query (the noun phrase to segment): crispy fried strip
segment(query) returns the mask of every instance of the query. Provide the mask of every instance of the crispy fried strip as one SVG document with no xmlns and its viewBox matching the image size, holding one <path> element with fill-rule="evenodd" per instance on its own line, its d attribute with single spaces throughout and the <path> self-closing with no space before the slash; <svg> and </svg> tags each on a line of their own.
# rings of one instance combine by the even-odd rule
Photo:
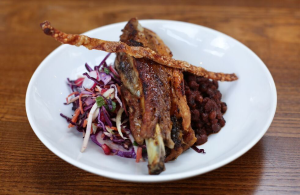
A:
<svg viewBox="0 0 300 195">
<path fill-rule="evenodd" d="M 158 63 L 169 67 L 174 68 L 180 69 L 184 71 L 189 72 L 198 76 L 203 76 L 210 79 L 224 81 L 233 81 L 239 78 L 234 74 L 215 73 L 208 71 L 201 67 L 197 67 L 188 63 L 188 62 L 177 60 L 167 56 L 162 56 L 158 54 L 154 51 L 148 48 L 140 47 L 132 47 L 122 42 L 107 41 L 99 39 L 93 38 L 88 37 L 84 35 L 67 34 L 58 30 L 51 26 L 50 22 L 46 21 L 40 24 L 40 25 L 45 34 L 51 36 L 58 41 L 64 44 L 68 44 L 72 45 L 81 46 L 81 45 L 91 50 L 92 49 L 100 50 L 113 53 L 122 52 L 127 53 L 127 54 L 136 58 L 142 58 L 144 57 L 152 60 Z"/>
</svg>

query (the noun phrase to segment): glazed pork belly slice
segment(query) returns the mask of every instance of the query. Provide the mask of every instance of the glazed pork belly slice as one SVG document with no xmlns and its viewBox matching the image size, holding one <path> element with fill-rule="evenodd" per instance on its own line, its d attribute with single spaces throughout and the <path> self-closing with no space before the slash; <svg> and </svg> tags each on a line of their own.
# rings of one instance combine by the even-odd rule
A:
<svg viewBox="0 0 300 195">
<path fill-rule="evenodd" d="M 171 125 L 170 114 L 169 116 L 171 102 L 169 93 L 170 93 L 169 85 L 164 85 L 167 81 L 169 77 L 166 72 L 163 71 L 159 64 L 145 58 L 136 59 L 124 53 L 118 53 L 115 61 L 115 65 L 121 77 L 123 84 L 122 92 L 129 107 L 130 128 L 133 136 L 138 143 L 139 144 L 143 144 L 145 139 L 147 148 L 149 173 L 152 174 L 158 174 L 164 170 L 165 150 L 165 143 L 172 148 L 174 144 L 171 138 Z M 127 29 L 130 31 L 129 36 L 121 36 L 121 41 L 131 45 L 141 45 L 138 43 L 129 38 L 137 35 L 133 35 L 137 33 L 138 25 L 137 19 L 135 25 L 132 19 L 126 26 L 123 34 L 128 33 Z M 135 119 L 138 115 L 139 120 Z M 161 72 L 163 74 L 157 74 Z"/>
<path fill-rule="evenodd" d="M 190 125 L 190 111 L 187 105 L 184 93 L 183 76 L 180 70 L 169 68 L 158 64 L 148 59 L 142 58 L 136 59 L 124 53 L 118 53 L 115 64 L 123 83 L 122 92 L 129 107 L 130 128 L 134 137 L 138 144 L 143 144 L 144 140 L 146 141 L 147 149 L 149 159 L 149 174 L 159 174 L 164 168 L 162 162 L 175 159 L 184 151 L 194 144 L 196 140 L 194 133 Z M 155 33 L 143 27 L 138 23 L 137 19 L 132 18 L 125 27 L 121 36 L 121 41 L 129 45 L 134 46 L 148 47 L 160 54 L 172 57 L 171 51 Z M 162 146 L 165 145 L 168 152 L 166 159 L 164 154 L 165 152 Z"/>
<path fill-rule="evenodd" d="M 166 93 L 171 95 L 171 106 L 170 115 L 172 123 L 172 128 L 171 132 L 172 140 L 175 144 L 174 147 L 170 147 L 166 146 L 167 155 L 165 160 L 166 162 L 172 160 L 176 159 L 179 155 L 193 145 L 196 141 L 195 133 L 191 127 L 191 115 L 189 107 L 186 100 L 184 85 L 184 77 L 182 71 L 177 69 L 165 67 L 166 66 L 159 66 L 161 71 L 156 74 L 161 74 L 162 71 L 168 75 L 168 81 L 163 84 L 168 85 L 169 82 L 170 93 Z M 123 37 L 131 37 L 132 42 L 138 43 L 139 45 L 150 48 L 159 54 L 165 56 L 172 57 L 172 53 L 168 47 L 164 43 L 157 34 L 150 30 L 145 28 L 140 27 L 140 25 L 137 25 L 140 31 L 133 35 L 130 30 L 124 31 Z M 134 22 L 138 22 L 135 18 L 130 20 Z"/>
</svg>

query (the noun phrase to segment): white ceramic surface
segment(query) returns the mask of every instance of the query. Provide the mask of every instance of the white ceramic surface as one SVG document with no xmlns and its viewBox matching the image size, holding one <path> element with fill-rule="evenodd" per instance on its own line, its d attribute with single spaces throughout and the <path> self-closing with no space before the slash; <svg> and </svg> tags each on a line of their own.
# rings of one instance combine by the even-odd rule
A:
<svg viewBox="0 0 300 195">
<path fill-rule="evenodd" d="M 141 20 L 141 24 L 157 33 L 171 49 L 175 59 L 185 60 L 192 64 L 201 66 L 212 71 L 231 73 L 236 73 L 239 77 L 238 81 L 220 83 L 220 90 L 223 95 L 222 100 L 227 103 L 228 109 L 225 115 L 226 125 L 219 133 L 209 136 L 208 142 L 198 148 L 205 148 L 206 154 L 199 154 L 190 149 L 183 154 L 176 160 L 166 164 L 166 171 L 156 176 L 147 175 L 147 162 L 136 164 L 134 159 L 128 159 L 115 156 L 106 156 L 97 145 L 90 141 L 87 150 L 83 153 L 79 152 L 82 142 L 82 134 L 73 129 L 67 129 L 68 123 L 58 114 L 62 113 L 72 116 L 71 106 L 64 106 L 63 103 L 70 92 L 66 84 L 66 77 L 75 78 L 86 70 L 83 65 L 87 62 L 91 66 L 98 64 L 106 54 L 101 51 L 91 51 L 81 47 L 62 45 L 52 52 L 39 66 L 32 77 L 27 90 L 26 99 L 26 110 L 30 124 L 39 139 L 54 153 L 71 164 L 87 171 L 103 176 L 121 180 L 141 182 L 152 182 L 176 180 L 202 174 L 222 166 L 234 160 L 246 152 L 258 142 L 265 133 L 270 125 L 275 114 L 277 99 L 275 84 L 270 73 L 264 64 L 252 51 L 236 40 L 224 34 L 202 26 L 183 22 L 162 20 Z M 97 28 L 84 34 L 88 36 L 117 41 L 125 22 Z M 113 62 L 114 54 L 109 58 L 109 62 Z"/>
</svg>

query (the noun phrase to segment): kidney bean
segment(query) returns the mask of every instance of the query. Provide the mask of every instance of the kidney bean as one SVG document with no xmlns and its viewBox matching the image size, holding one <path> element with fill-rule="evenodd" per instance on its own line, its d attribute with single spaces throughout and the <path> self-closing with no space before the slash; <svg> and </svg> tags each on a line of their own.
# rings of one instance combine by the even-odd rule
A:
<svg viewBox="0 0 300 195">
<path fill-rule="evenodd" d="M 218 81 L 211 80 L 203 77 L 198 76 L 188 73 L 184 73 L 184 77 L 185 91 L 186 96 L 188 105 L 191 111 L 191 125 L 195 133 L 197 140 L 195 145 L 199 145 L 205 143 L 209 134 L 219 132 L 226 122 L 223 117 L 223 114 L 227 111 L 227 107 L 226 103 L 221 101 L 222 95 L 218 88 L 219 86 Z"/>
</svg>

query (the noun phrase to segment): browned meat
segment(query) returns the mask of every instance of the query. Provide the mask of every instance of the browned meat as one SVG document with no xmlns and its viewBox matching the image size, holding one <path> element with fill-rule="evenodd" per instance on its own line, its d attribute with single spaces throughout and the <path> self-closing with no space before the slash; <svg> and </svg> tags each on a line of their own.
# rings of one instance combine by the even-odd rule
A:
<svg viewBox="0 0 300 195">
<path fill-rule="evenodd" d="M 142 86 L 139 78 L 139 74 L 135 65 L 134 64 L 134 58 L 131 57 L 124 53 L 118 53 L 118 54 L 115 60 L 115 65 L 118 70 L 120 74 L 121 79 L 124 86 L 134 95 L 139 98 L 140 98 L 140 94 L 142 90 Z"/>
<path fill-rule="evenodd" d="M 130 126 L 134 138 L 138 137 L 138 143 L 141 144 L 145 141 L 147 147 L 149 174 L 158 174 L 164 170 L 165 150 L 165 144 L 169 147 L 173 148 L 174 144 L 171 138 L 171 130 L 170 109 L 171 105 L 170 94 L 169 76 L 168 73 L 163 71 L 164 67 L 148 59 L 144 58 L 136 59 L 124 53 L 118 53 L 115 61 L 115 65 L 120 75 L 124 85 L 129 91 L 123 89 L 122 92 L 125 97 L 126 101 L 129 106 L 130 124 L 135 123 Z M 123 35 L 121 37 L 121 41 L 133 46 L 143 46 L 148 43 L 149 36 L 140 25 L 136 19 L 133 19 L 128 22 L 123 31 Z M 135 119 L 139 116 L 139 120 Z"/>
<path fill-rule="evenodd" d="M 121 88 L 121 92 L 127 103 L 128 107 L 130 126 L 131 132 L 135 140 L 139 145 L 143 145 L 144 141 L 144 138 L 140 136 L 140 132 L 142 121 L 142 113 L 140 105 L 140 99 L 134 95 L 131 94 L 124 85 Z"/>
<path fill-rule="evenodd" d="M 191 127 L 191 117 L 190 110 L 187 104 L 184 88 L 184 83 L 183 76 L 182 72 L 176 69 L 173 69 L 172 86 L 172 93 L 171 100 L 172 98 L 171 114 L 171 118 L 173 123 L 172 132 L 172 139 L 175 144 L 174 149 L 170 150 L 167 149 L 167 156 L 165 160 L 167 162 L 175 159 L 183 152 L 193 145 L 196 141 L 195 133 Z"/>
<path fill-rule="evenodd" d="M 140 77 L 143 82 L 144 107 L 145 107 L 142 127 L 141 131 L 143 137 L 150 138 L 152 133 L 148 131 L 157 123 L 159 123 L 162 135 L 165 143 L 168 147 L 173 148 L 173 142 L 171 138 L 171 122 L 169 113 L 170 113 L 171 100 L 170 99 L 170 87 L 168 84 L 168 77 L 167 73 L 163 71 L 163 67 L 162 67 L 154 62 L 147 59 L 142 60 L 138 59 L 137 62 L 137 66 L 140 71 Z"/>
<path fill-rule="evenodd" d="M 136 59 L 131 61 L 137 62 L 134 65 L 141 79 L 144 97 L 141 95 L 142 102 L 146 99 L 148 95 L 150 96 L 148 104 L 145 101 L 145 107 L 147 108 L 144 113 L 143 121 L 141 126 L 145 128 L 145 132 L 149 132 L 153 134 L 153 126 L 158 123 L 161 129 L 162 136 L 167 147 L 168 155 L 167 153 L 166 161 L 173 160 L 177 158 L 180 154 L 194 144 L 196 140 L 194 133 L 191 127 L 191 119 L 190 110 L 187 104 L 184 91 L 184 84 L 183 75 L 180 70 L 170 68 L 159 65 L 152 61 L 147 59 Z M 148 47 L 161 55 L 172 57 L 171 51 L 155 33 L 145 28 L 141 27 L 136 18 L 132 18 L 125 27 L 121 36 L 121 40 L 129 45 Z M 155 111 L 153 115 L 158 114 L 160 117 L 149 120 L 153 114 L 153 108 Z M 149 138 L 147 134 L 142 134 L 141 132 L 140 137 Z M 171 100 L 171 104 L 165 104 Z M 156 91 L 151 94 L 153 89 Z M 167 141 L 172 140 L 172 143 Z M 171 116 L 172 121 L 169 120 Z"/>
<path fill-rule="evenodd" d="M 126 62 L 132 63 L 133 68 L 138 73 L 134 73 L 139 77 L 140 87 L 139 95 L 141 101 L 142 113 L 143 113 L 140 136 L 144 138 L 153 138 L 155 131 L 155 127 L 157 123 L 159 124 L 164 141 L 168 147 L 173 148 L 174 144 L 171 138 L 171 133 L 170 106 L 171 106 L 170 93 L 169 76 L 167 71 L 165 71 L 165 67 L 145 58 L 136 59 L 129 56 L 129 55 L 122 53 L 128 60 Z M 123 33 L 120 38 L 122 42 L 132 46 L 143 46 L 147 45 L 153 47 L 151 49 L 162 51 L 168 51 L 167 55 L 171 51 L 166 47 L 160 39 L 155 39 L 157 36 L 153 32 L 143 28 L 138 22 L 137 18 L 132 18 L 127 24 L 123 30 Z M 130 70 L 121 71 L 120 64 L 115 64 L 118 71 L 125 75 L 130 74 L 131 76 Z M 160 46 L 156 48 L 152 46 Z"/>
</svg>

